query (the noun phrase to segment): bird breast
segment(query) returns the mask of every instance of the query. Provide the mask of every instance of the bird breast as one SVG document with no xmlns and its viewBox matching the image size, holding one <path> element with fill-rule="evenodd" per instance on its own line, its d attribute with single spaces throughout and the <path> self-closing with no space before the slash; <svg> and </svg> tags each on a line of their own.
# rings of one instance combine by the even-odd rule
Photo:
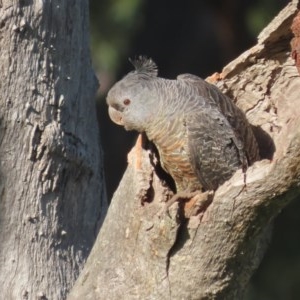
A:
<svg viewBox="0 0 300 300">
<path fill-rule="evenodd" d="M 165 171 L 171 175 L 175 182 L 177 191 L 194 191 L 202 188 L 190 163 L 186 129 L 184 125 L 184 120 L 178 119 L 167 122 L 157 122 L 151 130 L 145 131 L 148 137 L 157 147 L 160 157 L 161 164 Z"/>
</svg>

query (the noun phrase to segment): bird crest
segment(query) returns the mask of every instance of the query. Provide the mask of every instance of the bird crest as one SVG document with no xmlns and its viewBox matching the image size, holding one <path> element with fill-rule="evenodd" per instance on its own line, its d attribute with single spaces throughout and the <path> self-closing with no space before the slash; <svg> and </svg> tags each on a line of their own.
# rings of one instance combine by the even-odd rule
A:
<svg viewBox="0 0 300 300">
<path fill-rule="evenodd" d="M 152 59 L 145 56 L 140 56 L 134 59 L 129 58 L 130 63 L 134 66 L 135 70 L 134 73 L 144 75 L 155 77 L 158 75 L 158 69 L 156 64 Z"/>
</svg>

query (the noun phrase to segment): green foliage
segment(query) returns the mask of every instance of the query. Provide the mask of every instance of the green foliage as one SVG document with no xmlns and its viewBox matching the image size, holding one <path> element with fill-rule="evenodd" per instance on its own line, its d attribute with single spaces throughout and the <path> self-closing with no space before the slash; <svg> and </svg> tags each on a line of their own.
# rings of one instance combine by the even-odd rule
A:
<svg viewBox="0 0 300 300">
<path fill-rule="evenodd" d="M 124 59 L 127 55 L 131 39 L 139 27 L 143 20 L 141 11 L 142 7 L 142 0 L 102 0 L 104 1 L 90 0 L 91 30 L 91 46 L 95 67 L 104 71 L 113 72 L 119 64 L 120 59 Z"/>
<path fill-rule="evenodd" d="M 274 17 L 279 11 L 280 9 L 280 3 L 268 0 L 261 0 L 263 1 L 259 1 L 254 5 L 249 7 L 246 18 L 247 26 L 248 24 L 248 29 L 251 34 L 256 37 L 260 32 Z"/>
</svg>

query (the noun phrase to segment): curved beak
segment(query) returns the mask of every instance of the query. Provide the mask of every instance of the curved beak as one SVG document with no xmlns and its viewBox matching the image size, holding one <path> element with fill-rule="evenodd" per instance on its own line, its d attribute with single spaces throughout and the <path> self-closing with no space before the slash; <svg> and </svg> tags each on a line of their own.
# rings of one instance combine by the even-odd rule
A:
<svg viewBox="0 0 300 300">
<path fill-rule="evenodd" d="M 112 121 L 117 124 L 122 126 L 124 125 L 122 117 L 122 113 L 121 113 L 114 108 L 110 106 L 109 105 L 108 113 L 109 111 L 109 115 Z"/>
</svg>

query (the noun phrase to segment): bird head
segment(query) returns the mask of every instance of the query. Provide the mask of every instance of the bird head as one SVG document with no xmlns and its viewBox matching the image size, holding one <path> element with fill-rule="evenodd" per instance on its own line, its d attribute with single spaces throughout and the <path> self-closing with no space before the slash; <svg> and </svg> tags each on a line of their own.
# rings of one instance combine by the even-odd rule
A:
<svg viewBox="0 0 300 300">
<path fill-rule="evenodd" d="M 135 130 L 139 132 L 145 132 L 147 125 L 156 113 L 153 108 L 158 107 L 152 102 L 157 102 L 157 97 L 154 82 L 157 78 L 157 66 L 152 60 L 144 57 L 140 57 L 130 63 L 134 64 L 135 70 L 131 72 L 113 86 L 108 93 L 107 98 L 107 103 L 109 107 L 109 115 L 112 121 L 119 125 L 124 126 L 126 130 Z"/>
</svg>

